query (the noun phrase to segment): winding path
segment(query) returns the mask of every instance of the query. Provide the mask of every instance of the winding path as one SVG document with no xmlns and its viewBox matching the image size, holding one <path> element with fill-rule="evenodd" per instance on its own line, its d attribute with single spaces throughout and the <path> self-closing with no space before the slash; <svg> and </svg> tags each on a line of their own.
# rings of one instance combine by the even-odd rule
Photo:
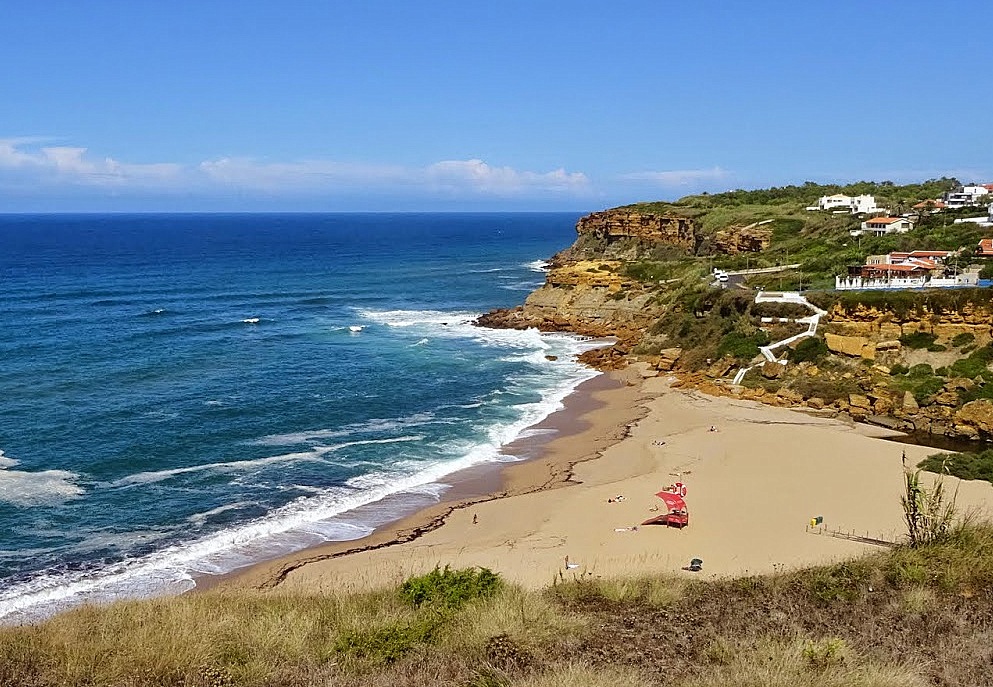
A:
<svg viewBox="0 0 993 687">
<path fill-rule="evenodd" d="M 762 322 L 793 322 L 807 324 L 807 329 L 795 335 L 759 348 L 761 353 L 767 361 L 786 365 L 786 360 L 777 358 L 773 350 L 790 344 L 801 339 L 815 335 L 821 317 L 828 313 L 812 304 L 798 292 L 765 292 L 759 291 L 755 298 L 755 303 L 790 303 L 804 306 L 813 311 L 812 315 L 798 319 L 763 317 Z M 734 378 L 733 383 L 739 384 L 747 372 L 756 365 L 739 369 Z"/>
</svg>

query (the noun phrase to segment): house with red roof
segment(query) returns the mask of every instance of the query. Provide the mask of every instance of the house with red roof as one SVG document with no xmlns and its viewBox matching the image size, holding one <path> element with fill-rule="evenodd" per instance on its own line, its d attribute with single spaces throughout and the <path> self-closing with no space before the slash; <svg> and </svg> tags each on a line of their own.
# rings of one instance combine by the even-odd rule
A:
<svg viewBox="0 0 993 687">
<path fill-rule="evenodd" d="M 977 256 L 988 257 L 993 257 L 993 238 L 984 238 L 979 241 L 978 247 L 976 253 Z"/>
<path fill-rule="evenodd" d="M 905 233 L 913 229 L 914 225 L 913 221 L 904 217 L 875 217 L 862 222 L 860 230 L 853 230 L 850 232 L 852 236 L 859 236 L 863 234 L 869 234 L 879 236 L 897 233 Z"/>
</svg>

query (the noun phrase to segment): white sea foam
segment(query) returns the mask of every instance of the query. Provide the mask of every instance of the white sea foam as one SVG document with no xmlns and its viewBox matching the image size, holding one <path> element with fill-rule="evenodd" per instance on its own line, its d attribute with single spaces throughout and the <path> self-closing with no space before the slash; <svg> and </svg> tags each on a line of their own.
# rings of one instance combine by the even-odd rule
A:
<svg viewBox="0 0 993 687">
<path fill-rule="evenodd" d="M 246 501 L 240 501 L 233 503 L 220 506 L 200 513 L 196 513 L 186 518 L 187 521 L 196 525 L 202 525 L 205 521 L 213 516 L 221 514 L 228 511 L 241 509 L 247 506 L 255 505 L 254 502 Z"/>
<path fill-rule="evenodd" d="M 0 589 L 0 620 L 10 622 L 37 619 L 80 603 L 160 595 L 191 589 L 196 573 L 222 573 L 328 540 L 357 538 L 366 535 L 375 524 L 397 517 L 396 506 L 380 508 L 374 505 L 393 495 L 409 494 L 411 499 L 437 499 L 446 487 L 440 480 L 453 472 L 479 463 L 514 459 L 501 453 L 499 449 L 559 408 L 575 386 L 599 373 L 571 362 L 573 354 L 603 344 L 564 335 L 544 335 L 534 330 L 521 331 L 484 329 L 467 324 L 470 313 L 415 312 L 393 311 L 386 313 L 370 313 L 370 319 L 398 327 L 428 327 L 435 334 L 470 337 L 492 347 L 512 349 L 533 364 L 532 371 L 513 378 L 503 395 L 544 390 L 541 400 L 508 408 L 513 415 L 489 425 L 481 441 L 450 442 L 438 448 L 438 458 L 430 463 L 399 459 L 377 472 L 356 477 L 343 485 L 303 496 L 259 518 L 185 544 L 167 547 L 142 558 L 127 560 L 96 571 L 70 573 L 41 577 Z M 348 445 L 422 440 L 413 435 L 389 439 L 359 439 L 330 446 L 315 446 L 311 450 L 249 461 L 235 461 L 133 475 L 118 482 L 123 485 L 166 478 L 184 471 L 204 469 L 237 470 L 288 460 L 322 460 L 326 453 Z M 352 436 L 363 430 L 393 429 L 434 421 L 430 413 L 398 419 L 377 419 L 354 427 L 270 436 L 255 443 L 278 445 L 303 443 Z M 349 515 L 358 509 L 364 514 L 362 522 Z M 559 361 L 547 361 L 545 354 L 558 356 Z"/>
<path fill-rule="evenodd" d="M 337 439 L 357 435 L 383 433 L 429 424 L 435 420 L 434 413 L 424 412 L 398 418 L 374 418 L 364 422 L 347 425 L 338 429 L 321 429 L 283 434 L 269 435 L 251 442 L 254 445 L 283 446 L 312 443 L 317 440 Z M 417 440 L 410 435 L 374 440 L 383 443 Z"/>
<path fill-rule="evenodd" d="M 286 454 L 255 459 L 224 462 L 217 462 L 171 469 L 156 471 L 139 472 L 111 482 L 108 486 L 113 487 L 121 487 L 158 482 L 178 475 L 211 470 L 222 472 L 235 472 L 249 470 L 259 467 L 276 463 L 317 461 L 326 453 L 334 449 L 331 447 L 315 447 L 312 451 Z"/>
<path fill-rule="evenodd" d="M 550 266 L 550 262 L 543 260 L 536 260 L 521 265 L 535 272 L 546 272 Z"/>
<path fill-rule="evenodd" d="M 23 471 L 9 469 L 21 462 L 8 457 L 0 449 L 0 501 L 26 507 L 54 505 L 78 497 L 84 493 L 84 489 L 75 483 L 81 477 L 76 473 L 63 470 Z"/>
</svg>

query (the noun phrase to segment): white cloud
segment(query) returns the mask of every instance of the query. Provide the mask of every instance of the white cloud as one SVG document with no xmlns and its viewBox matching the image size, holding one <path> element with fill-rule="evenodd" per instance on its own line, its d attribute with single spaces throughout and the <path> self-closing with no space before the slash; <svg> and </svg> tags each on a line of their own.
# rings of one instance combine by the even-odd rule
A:
<svg viewBox="0 0 993 687">
<path fill-rule="evenodd" d="M 150 185 L 158 185 L 176 181 L 181 171 L 181 165 L 169 163 L 141 164 L 123 164 L 111 158 L 95 159 L 88 157 L 86 147 L 48 146 L 37 147 L 33 144 L 50 139 L 30 138 L 0 139 L 0 169 L 15 169 L 34 176 L 36 180 L 49 183 L 66 183 L 78 185 L 109 186 L 138 186 L 146 188 Z"/>
<path fill-rule="evenodd" d="M 688 170 L 654 171 L 635 172 L 622 175 L 622 179 L 634 181 L 646 181 L 662 187 L 668 187 L 685 186 L 703 182 L 720 180 L 728 177 L 729 173 L 720 167 L 714 167 L 710 169 Z"/>
<path fill-rule="evenodd" d="M 561 191 L 584 193 L 589 191 L 590 183 L 588 177 L 580 172 L 570 173 L 561 168 L 545 173 L 518 171 L 509 167 L 493 167 L 481 160 L 472 159 L 463 161 L 444 161 L 433 164 L 425 170 L 428 180 L 441 187 L 456 190 L 472 189 L 480 192 L 501 195 L 513 195 L 526 190 Z"/>
<path fill-rule="evenodd" d="M 363 186 L 404 182 L 405 173 L 402 167 L 366 165 L 317 160 L 296 162 L 260 162 L 250 158 L 235 158 L 227 157 L 203 162 L 196 168 L 212 181 L 222 185 L 249 189 L 273 191 L 288 190 L 317 190 L 333 186 L 359 187 Z"/>
<path fill-rule="evenodd" d="M 48 185 L 111 187 L 118 193 L 132 188 L 143 191 L 187 190 L 193 192 L 242 190 L 292 195 L 302 193 L 332 193 L 336 191 L 413 192 L 425 195 L 465 196 L 590 195 L 590 182 L 586 174 L 558 169 L 547 172 L 522 171 L 509 167 L 495 167 L 479 159 L 441 161 L 422 167 L 335 162 L 330 160 L 263 161 L 248 157 L 225 157 L 188 165 L 165 162 L 146 164 L 124 163 L 109 157 L 99 159 L 83 147 L 42 145 L 52 139 L 26 138 L 0 139 L 0 172 L 7 183 L 39 182 Z"/>
</svg>

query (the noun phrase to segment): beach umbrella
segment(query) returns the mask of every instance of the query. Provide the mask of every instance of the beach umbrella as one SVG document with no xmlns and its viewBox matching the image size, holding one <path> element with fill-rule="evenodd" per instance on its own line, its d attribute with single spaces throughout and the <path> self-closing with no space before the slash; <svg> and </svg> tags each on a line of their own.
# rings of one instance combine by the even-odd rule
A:
<svg viewBox="0 0 993 687">
<path fill-rule="evenodd" d="M 669 491 L 661 491 L 656 493 L 656 496 L 663 500 L 669 509 L 670 511 L 677 510 L 687 511 L 686 503 L 680 495 L 679 495 Z"/>
</svg>

